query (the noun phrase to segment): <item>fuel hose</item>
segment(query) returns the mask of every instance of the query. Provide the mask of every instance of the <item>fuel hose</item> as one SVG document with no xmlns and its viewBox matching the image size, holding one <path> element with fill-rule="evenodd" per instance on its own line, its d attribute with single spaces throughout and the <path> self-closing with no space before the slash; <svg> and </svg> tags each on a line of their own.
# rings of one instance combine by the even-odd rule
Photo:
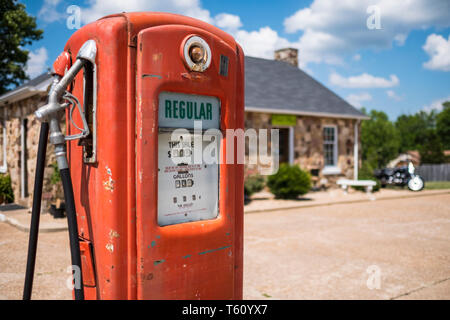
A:
<svg viewBox="0 0 450 320">
<path fill-rule="evenodd" d="M 34 274 L 38 239 L 40 217 L 42 193 L 43 181 L 44 175 L 47 144 L 49 128 L 49 124 L 46 122 L 42 122 L 41 124 L 38 148 L 37 157 L 35 178 L 33 196 L 30 230 L 29 238 L 27 262 L 24 287 L 23 296 L 23 300 L 30 300 L 31 298 Z"/>
<path fill-rule="evenodd" d="M 74 274 L 74 290 L 75 300 L 84 300 L 84 295 L 82 275 L 81 268 L 81 259 L 79 242 L 78 235 L 78 230 L 75 206 L 73 190 L 71 177 L 69 168 L 65 168 L 60 170 L 61 179 L 64 191 L 66 213 L 67 215 L 69 234 L 72 266 L 76 268 Z"/>
<path fill-rule="evenodd" d="M 39 228 L 41 205 L 42 193 L 45 165 L 46 154 L 49 126 L 48 122 L 42 122 L 40 132 L 37 157 L 35 180 L 33 195 L 32 211 L 28 249 L 27 263 L 23 295 L 23 300 L 30 300 L 32 291 L 35 267 Z M 70 245 L 71 259 L 72 266 L 74 272 L 73 276 L 74 282 L 74 292 L 75 300 L 84 300 L 84 292 L 82 276 L 80 249 L 78 237 L 78 230 L 73 190 L 69 168 L 63 168 L 60 172 L 64 193 L 66 212 L 67 216 Z"/>
</svg>

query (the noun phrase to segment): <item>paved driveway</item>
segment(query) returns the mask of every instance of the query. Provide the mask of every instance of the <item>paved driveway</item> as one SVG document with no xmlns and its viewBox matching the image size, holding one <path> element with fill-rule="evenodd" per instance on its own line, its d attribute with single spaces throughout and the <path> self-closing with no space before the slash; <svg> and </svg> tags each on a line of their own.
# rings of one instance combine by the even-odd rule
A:
<svg viewBox="0 0 450 320">
<path fill-rule="evenodd" d="M 406 299 L 450 299 L 450 195 L 436 195 L 400 200 L 380 200 L 363 203 L 347 204 L 261 213 L 250 213 L 245 215 L 245 252 L 244 297 L 250 299 L 385 299 L 393 298 Z M 33 299 L 71 299 L 71 291 L 66 288 L 65 283 L 70 275 L 67 271 L 70 261 L 67 231 L 40 234 Z M 21 299 L 26 258 L 28 234 L 5 223 L 0 223 L 0 299 Z"/>
<path fill-rule="evenodd" d="M 245 245 L 244 298 L 249 299 L 407 299 L 450 299 L 450 194 L 396 200 L 380 200 L 363 203 L 347 204 L 261 213 L 245 214 Z"/>
</svg>

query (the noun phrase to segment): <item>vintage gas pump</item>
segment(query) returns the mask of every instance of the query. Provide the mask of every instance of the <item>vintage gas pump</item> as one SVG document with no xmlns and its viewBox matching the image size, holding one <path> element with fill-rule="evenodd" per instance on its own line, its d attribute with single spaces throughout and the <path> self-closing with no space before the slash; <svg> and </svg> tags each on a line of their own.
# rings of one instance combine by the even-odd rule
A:
<svg viewBox="0 0 450 320">
<path fill-rule="evenodd" d="M 75 299 L 101 299 L 242 299 L 243 249 L 243 163 L 239 164 L 235 136 L 228 137 L 225 132 L 244 128 L 244 53 L 230 35 L 202 21 L 178 15 L 161 13 L 127 13 L 108 16 L 81 28 L 69 39 L 62 54 L 55 63 L 55 81 L 49 93 L 49 104 L 39 109 L 35 114 L 42 122 L 40 151 L 44 150 L 49 129 L 63 179 L 74 269 Z M 30 298 L 39 217 L 41 182 L 43 169 L 39 171 L 41 158 L 37 165 L 34 203 L 24 298 Z M 58 113 L 66 108 L 66 135 L 62 135 L 58 120 Z M 224 161 L 231 153 L 233 161 Z"/>
</svg>

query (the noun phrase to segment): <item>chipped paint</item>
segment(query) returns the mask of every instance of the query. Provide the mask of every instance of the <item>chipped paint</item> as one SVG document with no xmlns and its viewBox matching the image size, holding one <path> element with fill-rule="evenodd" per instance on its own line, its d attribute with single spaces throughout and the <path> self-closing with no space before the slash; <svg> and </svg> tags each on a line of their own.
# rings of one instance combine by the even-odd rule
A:
<svg viewBox="0 0 450 320">
<path fill-rule="evenodd" d="M 154 53 L 152 56 L 153 61 L 155 61 L 155 62 L 162 59 L 163 53 L 159 52 L 161 53 Z"/>
<path fill-rule="evenodd" d="M 153 78 L 162 79 L 162 76 L 158 75 L 148 74 L 144 74 L 143 73 L 142 78 L 148 78 L 146 77 L 150 78 Z"/>
<path fill-rule="evenodd" d="M 106 167 L 106 171 L 108 175 L 108 180 L 103 182 L 103 185 L 106 190 L 113 192 L 114 188 L 114 184 L 115 182 L 112 178 L 112 173 L 111 169 L 107 166 Z"/>
<path fill-rule="evenodd" d="M 192 255 L 188 254 L 182 257 L 182 258 L 186 259 L 192 257 L 190 256 Z"/>
<path fill-rule="evenodd" d="M 109 235 L 110 239 L 116 238 L 120 238 L 118 237 L 120 236 L 118 232 L 111 229 Z"/>
<path fill-rule="evenodd" d="M 199 255 L 201 255 L 214 252 L 217 251 L 226 249 L 231 247 L 231 245 L 226 246 L 215 249 L 207 250 L 199 253 Z"/>
<path fill-rule="evenodd" d="M 105 244 L 107 245 L 105 246 L 108 251 L 112 253 L 113 253 L 114 249 L 114 245 L 111 243 L 107 243 L 109 244 Z"/>
<path fill-rule="evenodd" d="M 158 260 L 154 261 L 154 264 L 155 266 L 161 264 L 165 262 L 165 261 L 163 258 L 162 260 Z"/>
<path fill-rule="evenodd" d="M 151 243 L 151 247 L 154 247 L 156 245 L 156 241 L 152 241 Z"/>
<path fill-rule="evenodd" d="M 141 274 L 140 276 L 142 281 L 148 280 L 152 280 L 153 278 L 153 273 L 148 273 L 150 274 Z"/>
</svg>

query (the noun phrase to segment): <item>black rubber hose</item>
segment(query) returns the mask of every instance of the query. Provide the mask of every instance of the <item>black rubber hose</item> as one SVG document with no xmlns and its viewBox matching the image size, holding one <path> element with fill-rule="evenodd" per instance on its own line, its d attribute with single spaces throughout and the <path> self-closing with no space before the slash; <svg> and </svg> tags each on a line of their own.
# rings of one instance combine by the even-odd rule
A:
<svg viewBox="0 0 450 320">
<path fill-rule="evenodd" d="M 79 270 L 75 270 L 74 277 L 74 283 L 75 285 L 74 290 L 75 296 L 75 300 L 84 300 L 84 294 L 82 274 L 81 263 L 80 247 L 79 245 L 78 230 L 76 214 L 74 198 L 72 183 L 69 169 L 68 168 L 60 170 L 61 179 L 64 191 L 65 201 L 65 208 L 67 216 L 69 233 L 70 242 L 70 246 L 72 265 L 77 267 Z"/>
<path fill-rule="evenodd" d="M 41 125 L 38 148 L 33 196 L 32 210 L 29 239 L 27 262 L 24 287 L 23 296 L 23 300 L 30 300 L 31 298 L 34 274 L 38 239 L 41 205 L 43 182 L 44 175 L 47 144 L 49 128 L 49 124 L 44 121 Z"/>
</svg>

